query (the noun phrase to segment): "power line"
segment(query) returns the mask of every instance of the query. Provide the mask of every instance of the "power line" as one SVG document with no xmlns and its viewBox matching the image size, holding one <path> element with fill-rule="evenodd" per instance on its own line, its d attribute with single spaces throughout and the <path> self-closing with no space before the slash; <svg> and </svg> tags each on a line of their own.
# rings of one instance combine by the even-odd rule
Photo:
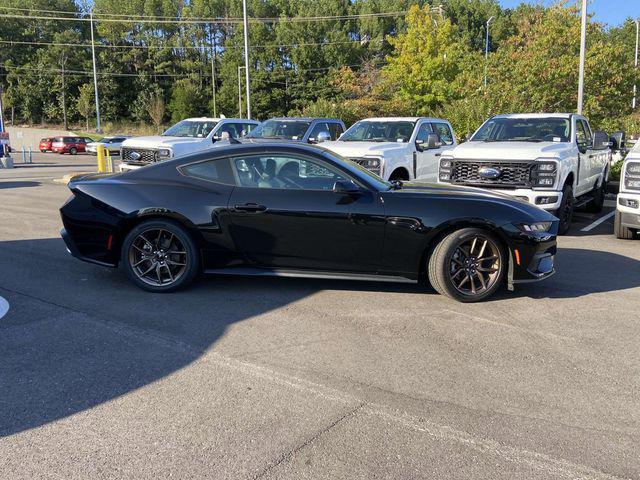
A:
<svg viewBox="0 0 640 480">
<path fill-rule="evenodd" d="M 328 16 L 290 17 L 253 17 L 248 20 L 253 23 L 289 23 L 356 20 L 363 18 L 393 18 L 406 15 L 406 11 L 390 12 L 359 14 Z M 159 17 L 133 18 L 128 16 L 124 19 L 103 17 L 96 18 L 95 21 L 126 24 L 132 23 L 149 24 L 203 24 L 208 25 L 213 23 L 220 24 L 237 24 L 242 22 L 242 19 L 236 18 L 225 18 L 221 17 L 204 20 L 185 17 L 178 19 L 160 19 Z M 20 15 L 0 14 L 0 18 L 30 20 L 46 20 L 67 21 L 90 22 L 90 18 L 86 17 L 63 17 L 59 16 L 25 15 Z M 76 15 L 82 15 L 77 12 Z"/>
</svg>

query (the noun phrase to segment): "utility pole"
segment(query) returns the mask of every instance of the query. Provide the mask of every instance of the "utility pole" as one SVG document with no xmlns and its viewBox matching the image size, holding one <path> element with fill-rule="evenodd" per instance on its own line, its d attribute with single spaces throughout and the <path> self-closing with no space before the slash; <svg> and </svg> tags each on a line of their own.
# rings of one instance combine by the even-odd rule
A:
<svg viewBox="0 0 640 480">
<path fill-rule="evenodd" d="M 66 102 L 66 89 L 65 68 L 67 60 L 66 53 L 63 51 L 61 55 L 60 65 L 61 65 L 62 97 L 63 119 L 64 126 L 64 130 L 67 131 L 68 129 L 68 124 Z"/>
<path fill-rule="evenodd" d="M 249 59 L 249 30 L 247 11 L 247 5 L 246 0 L 243 0 L 243 10 L 244 32 L 244 42 L 245 64 L 246 99 L 247 113 L 247 118 L 251 120 L 250 88 L 250 82 Z"/>
<path fill-rule="evenodd" d="M 577 114 L 582 114 L 583 108 L 585 63 L 586 49 L 586 36 L 587 14 L 587 0 L 582 0 L 581 26 L 580 49 L 580 56 L 578 94 Z"/>
<path fill-rule="evenodd" d="M 634 78 L 633 95 L 632 108 L 635 109 L 636 107 L 636 93 L 637 85 L 636 87 L 637 82 L 638 66 L 638 56 L 640 25 L 640 20 L 637 19 L 635 20 L 636 30 L 635 56 L 634 65 Z"/>
<path fill-rule="evenodd" d="M 241 74 L 241 70 L 246 67 L 238 66 L 238 117 L 242 119 L 242 89 Z"/>
<path fill-rule="evenodd" d="M 491 21 L 496 17 L 492 16 L 487 20 L 486 25 L 486 32 L 485 53 L 485 57 L 484 80 L 484 85 L 486 89 L 487 83 L 487 68 L 488 64 L 489 44 L 489 29 Z"/>
<path fill-rule="evenodd" d="M 215 31 L 213 34 L 213 46 L 211 54 L 211 65 L 212 87 L 212 91 L 213 113 L 213 117 L 216 118 L 217 116 L 216 93 L 216 78 L 215 74 L 216 52 L 216 42 Z"/>
<path fill-rule="evenodd" d="M 95 52 L 94 30 L 93 19 L 93 6 L 90 11 L 91 42 L 92 56 L 93 66 L 94 88 L 95 99 L 96 115 L 96 133 L 102 133 L 101 126 L 100 116 L 99 101 L 99 97 L 97 77 L 96 59 Z"/>
</svg>

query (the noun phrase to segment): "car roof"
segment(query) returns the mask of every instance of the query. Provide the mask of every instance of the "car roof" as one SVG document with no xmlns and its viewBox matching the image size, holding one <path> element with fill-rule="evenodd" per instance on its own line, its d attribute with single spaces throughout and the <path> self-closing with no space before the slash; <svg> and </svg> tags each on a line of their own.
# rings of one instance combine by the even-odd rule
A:
<svg viewBox="0 0 640 480">
<path fill-rule="evenodd" d="M 399 121 L 416 122 L 420 120 L 424 120 L 432 122 L 449 122 L 445 119 L 432 117 L 369 117 L 371 118 L 366 118 L 359 121 L 369 121 L 374 122 L 378 121 L 383 122 L 395 121 Z"/>
<path fill-rule="evenodd" d="M 181 121 L 208 121 L 213 122 L 230 121 L 243 122 L 247 122 L 260 123 L 257 121 L 252 119 L 232 118 L 224 118 L 204 117 L 193 117 L 189 118 L 186 118 Z"/>
<path fill-rule="evenodd" d="M 533 118 L 568 118 L 576 114 L 568 113 L 543 113 L 528 113 L 506 114 L 502 114 L 496 115 L 491 118 L 512 118 L 516 119 Z"/>
<path fill-rule="evenodd" d="M 289 121 L 332 121 L 341 122 L 343 121 L 337 118 L 327 117 L 274 117 L 266 120 L 266 121 L 270 120 Z"/>
</svg>

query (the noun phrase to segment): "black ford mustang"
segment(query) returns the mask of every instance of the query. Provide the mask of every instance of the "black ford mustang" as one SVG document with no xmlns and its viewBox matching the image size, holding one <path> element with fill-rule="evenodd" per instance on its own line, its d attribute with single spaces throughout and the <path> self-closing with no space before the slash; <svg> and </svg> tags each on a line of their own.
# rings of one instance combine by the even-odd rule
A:
<svg viewBox="0 0 640 480">
<path fill-rule="evenodd" d="M 156 164 L 123 174 L 74 177 L 69 186 L 74 195 L 60 208 L 64 227 L 61 233 L 71 254 L 82 260 L 106 266 L 122 266 L 134 283 L 147 290 L 166 293 L 189 284 L 200 271 L 219 274 L 271 275 L 417 282 L 426 277 L 439 293 L 467 302 L 485 299 L 503 285 L 543 279 L 553 274 L 556 249 L 557 219 L 541 209 L 508 196 L 477 189 L 441 185 L 389 183 L 351 162 L 317 146 L 276 144 L 238 144 Z"/>
</svg>

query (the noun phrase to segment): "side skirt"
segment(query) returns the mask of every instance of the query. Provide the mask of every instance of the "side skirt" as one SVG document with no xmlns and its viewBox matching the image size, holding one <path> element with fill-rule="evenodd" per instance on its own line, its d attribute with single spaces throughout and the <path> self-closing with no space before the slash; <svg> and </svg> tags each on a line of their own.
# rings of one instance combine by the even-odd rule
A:
<svg viewBox="0 0 640 480">
<path fill-rule="evenodd" d="M 415 280 L 398 276 L 367 274 L 333 272 L 289 269 L 276 269 L 243 267 L 230 267 L 232 268 L 214 269 L 209 269 L 205 270 L 205 274 L 228 275 L 253 276 L 288 277 L 321 279 L 348 280 L 382 282 L 407 283 L 419 283 Z"/>
</svg>

